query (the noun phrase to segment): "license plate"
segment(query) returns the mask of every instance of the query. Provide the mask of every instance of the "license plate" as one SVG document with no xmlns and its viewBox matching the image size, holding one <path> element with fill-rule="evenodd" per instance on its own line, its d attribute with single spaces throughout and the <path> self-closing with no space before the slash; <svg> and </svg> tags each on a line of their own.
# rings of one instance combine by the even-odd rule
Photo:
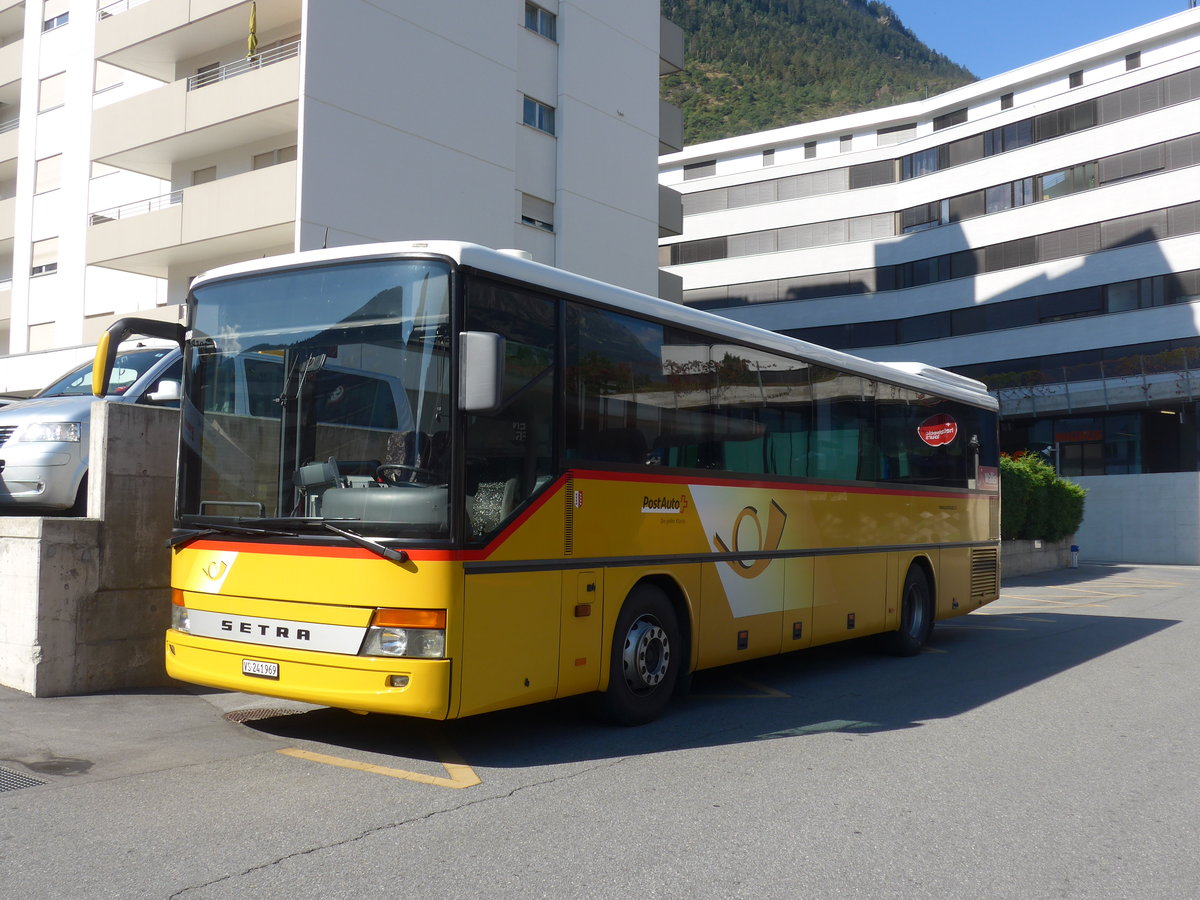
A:
<svg viewBox="0 0 1200 900">
<path fill-rule="evenodd" d="M 244 675 L 262 678 L 275 679 L 279 679 L 279 663 L 267 662 L 247 659 L 243 659 L 242 664 L 242 671 Z"/>
</svg>

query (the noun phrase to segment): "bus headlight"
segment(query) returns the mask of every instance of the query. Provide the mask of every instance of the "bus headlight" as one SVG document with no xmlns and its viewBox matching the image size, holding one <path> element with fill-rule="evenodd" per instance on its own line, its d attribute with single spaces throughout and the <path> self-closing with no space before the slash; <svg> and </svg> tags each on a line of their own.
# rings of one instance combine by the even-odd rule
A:
<svg viewBox="0 0 1200 900">
<path fill-rule="evenodd" d="M 445 654 L 445 610 L 405 609 L 376 609 L 359 655 L 417 658 L 443 658 Z"/>
<path fill-rule="evenodd" d="M 183 604 L 183 596 L 182 591 L 176 589 L 172 591 L 172 603 L 171 628 L 178 631 L 186 633 L 190 632 L 189 610 Z"/>
</svg>

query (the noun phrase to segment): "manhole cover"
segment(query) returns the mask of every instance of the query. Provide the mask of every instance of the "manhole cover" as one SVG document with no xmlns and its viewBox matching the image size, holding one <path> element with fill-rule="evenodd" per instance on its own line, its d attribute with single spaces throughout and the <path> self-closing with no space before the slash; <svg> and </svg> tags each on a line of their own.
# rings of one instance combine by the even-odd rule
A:
<svg viewBox="0 0 1200 900">
<path fill-rule="evenodd" d="M 243 723 L 277 717 L 294 715 L 306 712 L 306 710 L 297 708 L 247 708 L 228 712 L 223 715 L 224 720 L 237 723 Z"/>
<path fill-rule="evenodd" d="M 16 790 L 29 787 L 45 785 L 47 782 L 41 781 L 2 767 L 0 767 L 0 792 Z"/>
</svg>

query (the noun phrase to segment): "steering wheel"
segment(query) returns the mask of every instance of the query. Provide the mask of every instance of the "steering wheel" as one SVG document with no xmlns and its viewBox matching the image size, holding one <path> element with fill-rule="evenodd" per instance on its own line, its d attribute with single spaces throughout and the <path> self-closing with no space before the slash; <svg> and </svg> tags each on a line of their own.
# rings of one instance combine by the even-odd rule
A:
<svg viewBox="0 0 1200 900">
<path fill-rule="evenodd" d="M 439 482 L 438 474 L 429 469 L 405 464 L 386 463 L 377 467 L 376 474 L 378 479 L 394 484 L 435 484 Z M 401 473 L 407 473 L 414 477 L 404 481 L 399 480 L 396 476 Z"/>
</svg>

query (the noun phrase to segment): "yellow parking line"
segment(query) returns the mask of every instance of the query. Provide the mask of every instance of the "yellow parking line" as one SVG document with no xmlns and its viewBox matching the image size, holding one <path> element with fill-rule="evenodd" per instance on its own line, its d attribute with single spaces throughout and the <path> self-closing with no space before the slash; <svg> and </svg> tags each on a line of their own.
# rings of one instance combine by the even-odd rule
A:
<svg viewBox="0 0 1200 900">
<path fill-rule="evenodd" d="M 395 768 L 388 767 L 317 753 L 296 748 L 285 748 L 277 751 L 282 754 L 323 764 L 358 770 L 380 775 L 404 779 L 420 783 L 455 789 L 462 789 L 480 784 L 481 780 L 468 765 L 446 750 L 441 753 L 441 764 L 450 777 L 441 777 Z M 447 760 L 448 755 L 455 759 Z"/>
</svg>

